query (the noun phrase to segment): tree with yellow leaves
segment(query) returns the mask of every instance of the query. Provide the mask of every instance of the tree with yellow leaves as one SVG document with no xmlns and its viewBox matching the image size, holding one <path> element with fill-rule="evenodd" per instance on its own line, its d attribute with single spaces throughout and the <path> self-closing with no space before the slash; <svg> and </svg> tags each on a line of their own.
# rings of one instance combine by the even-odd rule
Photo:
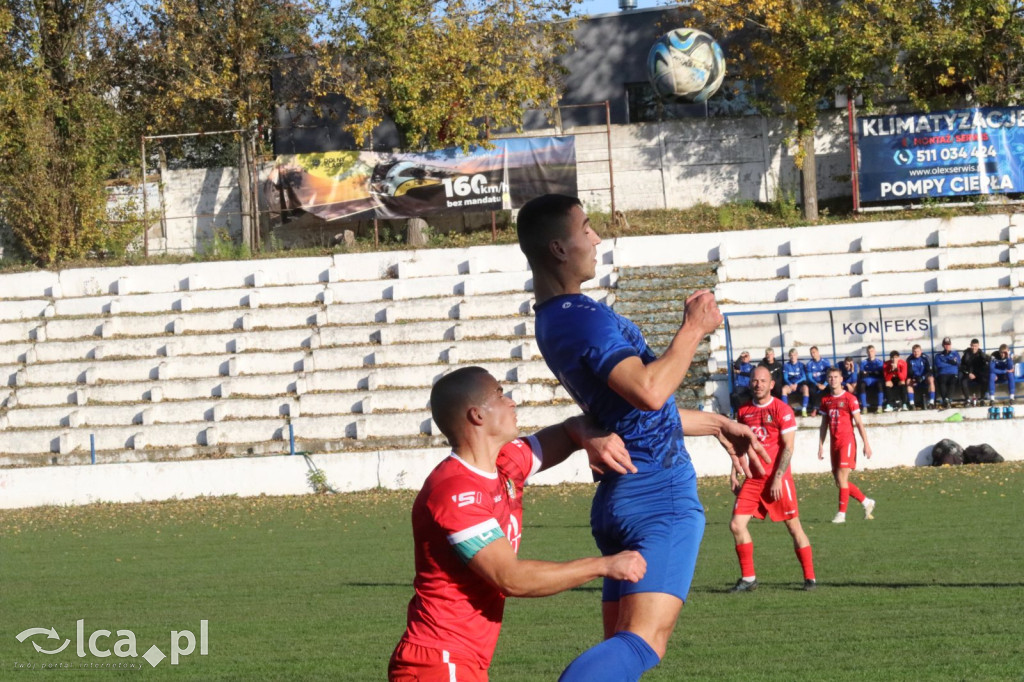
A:
<svg viewBox="0 0 1024 682">
<path fill-rule="evenodd" d="M 313 37 L 324 29 L 318 24 L 327 16 L 327 0 L 161 0 L 143 5 L 141 14 L 136 14 L 135 42 L 139 47 L 137 58 L 135 100 L 144 113 L 143 131 L 153 134 L 165 134 L 241 130 L 235 136 L 241 193 L 241 223 L 243 244 L 252 247 L 257 226 L 253 222 L 255 196 L 251 192 L 258 132 L 269 128 L 276 100 L 271 81 L 282 65 L 295 55 L 306 57 L 316 55 L 319 48 Z M 334 60 L 327 58 L 319 59 L 320 69 L 329 69 Z"/>
<path fill-rule="evenodd" d="M 107 57 L 105 37 L 110 24 L 109 6 L 99 0 L 1 0 L 0 5 L 0 71 L 4 76 L 0 92 L 0 215 L 14 238 L 15 251 L 42 266 L 101 252 L 122 252 L 141 229 L 141 224 L 113 222 L 108 216 L 105 182 L 112 177 L 121 159 L 120 125 L 109 80 L 112 65 Z"/>
<path fill-rule="evenodd" d="M 904 10 L 900 42 L 902 51 L 898 67 L 902 88 L 916 106 L 927 110 L 965 106 L 993 106 L 1020 105 L 1024 97 L 1024 2 L 1016 0 L 918 0 Z"/>
<path fill-rule="evenodd" d="M 559 98 L 561 69 L 556 59 L 572 45 L 573 22 L 569 18 L 574 0 L 512 0 L 506 4 L 480 0 L 451 0 L 443 4 L 424 0 L 341 0 L 332 14 L 332 42 L 344 67 L 344 77 L 333 83 L 319 83 L 319 90 L 341 92 L 353 105 L 346 125 L 361 145 L 367 143 L 374 128 L 387 117 L 396 124 L 406 150 L 469 145 L 486 139 L 487 128 L 521 128 L 524 107 L 553 107 Z"/>
<path fill-rule="evenodd" d="M 889 85 L 886 79 L 898 48 L 894 40 L 894 22 L 899 5 L 892 0 L 865 0 L 858 2 L 835 2 L 830 0 L 693 0 L 692 7 L 700 11 L 718 35 L 733 34 L 731 64 L 741 78 L 765 84 L 763 103 L 766 107 L 781 107 L 783 114 L 795 123 L 797 146 L 796 160 L 803 177 L 803 205 L 805 218 L 813 222 L 818 218 L 814 133 L 820 103 L 832 101 L 837 90 L 854 92 L 869 97 Z"/>
</svg>

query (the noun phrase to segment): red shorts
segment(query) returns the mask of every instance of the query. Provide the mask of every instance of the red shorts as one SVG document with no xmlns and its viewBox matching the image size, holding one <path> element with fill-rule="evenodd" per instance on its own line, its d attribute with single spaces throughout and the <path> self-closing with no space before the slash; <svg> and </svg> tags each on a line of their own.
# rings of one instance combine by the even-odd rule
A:
<svg viewBox="0 0 1024 682">
<path fill-rule="evenodd" d="M 778 500 L 770 501 L 770 479 L 759 479 L 749 478 L 745 480 L 738 495 L 733 511 L 734 515 L 749 515 L 759 519 L 769 518 L 775 522 L 798 518 L 798 505 L 794 483 L 791 474 L 787 472 L 784 476 L 782 482 L 782 495 Z"/>
<path fill-rule="evenodd" d="M 431 648 L 400 641 L 390 660 L 388 668 L 388 682 L 488 682 L 488 672 L 475 660 L 452 654 L 445 650 Z"/>
<path fill-rule="evenodd" d="M 834 472 L 841 468 L 852 469 L 856 469 L 857 455 L 857 445 L 855 441 L 850 441 L 845 443 L 833 444 L 831 448 L 831 465 Z"/>
</svg>

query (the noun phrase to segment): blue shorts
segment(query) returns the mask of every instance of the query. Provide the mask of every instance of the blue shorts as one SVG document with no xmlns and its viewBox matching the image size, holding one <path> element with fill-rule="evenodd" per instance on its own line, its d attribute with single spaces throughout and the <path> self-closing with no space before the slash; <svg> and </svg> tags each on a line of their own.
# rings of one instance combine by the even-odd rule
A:
<svg viewBox="0 0 1024 682">
<path fill-rule="evenodd" d="M 677 597 L 685 602 L 692 582 L 699 548 L 705 526 L 704 510 L 697 494 L 695 470 L 689 464 L 647 473 L 628 474 L 600 483 L 594 498 L 591 513 L 591 527 L 599 550 L 606 556 L 630 549 L 639 551 L 648 563 L 644 579 L 636 583 L 604 579 L 602 601 L 616 601 L 628 594 L 651 592 L 667 593 Z"/>
</svg>

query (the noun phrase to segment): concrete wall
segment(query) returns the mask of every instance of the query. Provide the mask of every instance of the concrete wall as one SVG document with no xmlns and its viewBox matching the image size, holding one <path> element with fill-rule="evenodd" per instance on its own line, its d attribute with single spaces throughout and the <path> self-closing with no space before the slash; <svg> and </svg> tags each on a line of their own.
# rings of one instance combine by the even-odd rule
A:
<svg viewBox="0 0 1024 682">
<path fill-rule="evenodd" d="M 315 466 L 324 472 L 333 490 L 345 492 L 375 488 L 418 489 L 431 469 L 447 454 L 447 449 L 407 451 L 339 453 L 305 456 L 280 456 L 175 462 L 148 462 L 0 470 L 0 508 L 19 508 L 50 505 L 78 505 L 99 502 L 133 502 L 227 495 L 297 495 L 311 492 L 306 476 Z M 860 457 L 859 468 L 870 469 L 929 465 L 932 445 L 944 438 L 951 438 L 962 446 L 989 443 L 1008 460 L 1024 460 L 1024 452 L 1019 443 L 1020 422 L 975 420 L 956 423 L 933 423 L 877 425 L 867 427 L 874 454 L 870 460 Z M 729 460 L 713 438 L 691 438 L 686 441 L 700 476 L 728 474 Z M 798 431 L 792 468 L 795 473 L 828 473 L 828 459 L 817 460 L 818 429 L 806 426 Z M 591 478 L 585 455 L 580 451 L 564 463 L 535 477 L 531 483 L 547 485 L 563 482 L 590 482 Z"/>
<path fill-rule="evenodd" d="M 799 170 L 794 166 L 788 124 L 781 120 L 752 116 L 737 118 L 689 119 L 652 123 L 611 126 L 611 164 L 609 168 L 609 139 L 605 125 L 533 132 L 575 135 L 579 195 L 590 210 L 609 211 L 612 203 L 612 178 L 615 190 L 615 209 L 626 211 L 690 207 L 700 203 L 716 205 L 739 200 L 769 202 L 781 196 L 799 198 Z M 164 178 L 163 211 L 166 236 L 151 228 L 150 251 L 187 254 L 202 250 L 213 238 L 215 229 L 227 229 L 236 239 L 240 231 L 238 174 L 233 167 L 169 171 Z M 818 192 L 821 199 L 850 196 L 849 146 L 842 114 L 822 115 L 817 134 Z M 352 223 L 324 223 L 317 221 L 305 229 L 330 235 L 352 227 Z M 427 218 L 434 228 L 442 231 L 460 223 L 458 214 Z M 270 167 L 260 171 L 261 186 Z"/>
</svg>

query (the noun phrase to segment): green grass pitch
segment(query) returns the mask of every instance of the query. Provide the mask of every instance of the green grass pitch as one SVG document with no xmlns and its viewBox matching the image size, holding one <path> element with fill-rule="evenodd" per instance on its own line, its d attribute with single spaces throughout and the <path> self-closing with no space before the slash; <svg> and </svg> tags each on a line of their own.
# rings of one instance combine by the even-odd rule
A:
<svg viewBox="0 0 1024 682">
<path fill-rule="evenodd" d="M 381 680 L 392 648 L 402 632 L 413 572 L 409 510 L 414 492 L 373 491 L 346 495 L 217 499 L 0 511 L 0 679 L 111 679 L 144 674 L 148 680 Z M 853 479 L 878 502 L 874 521 L 864 521 L 858 504 L 852 502 L 846 525 L 832 525 L 837 494 L 829 476 L 796 476 L 804 526 L 813 544 L 819 590 L 805 594 L 791 543 L 781 524 L 752 523 L 759 590 L 751 594 L 725 594 L 739 573 L 728 525 L 732 499 L 723 477 L 700 480 L 708 521 L 695 581 L 664 661 L 644 680 L 1024 680 L 1024 462 L 985 466 L 858 471 Z M 600 638 L 599 582 L 551 598 L 510 601 L 491 676 L 496 682 L 554 680 L 570 659 Z M 590 485 L 528 488 L 523 557 L 567 559 L 594 553 L 588 525 Z M 208 621 L 208 655 L 192 654 L 152 667 L 140 657 L 152 644 L 169 655 L 171 630 L 200 633 L 200 620 Z M 81 618 L 85 638 L 100 629 L 113 634 L 97 639 L 97 648 L 113 650 L 121 629 L 133 632 L 139 658 L 77 656 L 74 630 Z M 142 670 L 38 669 L 43 665 L 119 664 L 133 662 Z M 36 634 L 19 643 L 17 634 L 34 627 L 57 629 L 58 640 Z M 49 651 L 66 638 L 72 643 L 58 655 L 36 653 L 33 641 Z"/>
</svg>

